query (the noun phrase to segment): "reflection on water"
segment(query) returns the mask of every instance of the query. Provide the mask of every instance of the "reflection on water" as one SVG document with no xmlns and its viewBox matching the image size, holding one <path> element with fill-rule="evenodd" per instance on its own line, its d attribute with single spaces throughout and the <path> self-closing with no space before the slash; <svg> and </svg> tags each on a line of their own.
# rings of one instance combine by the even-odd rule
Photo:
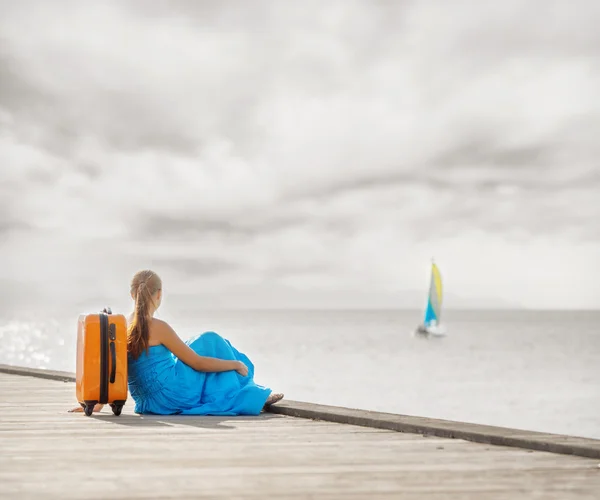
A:
<svg viewBox="0 0 600 500">
<path fill-rule="evenodd" d="M 43 368 L 53 368 L 52 359 L 58 360 L 65 359 L 74 353 L 73 346 L 65 346 L 65 336 L 58 321 L 53 319 L 43 322 L 29 322 L 14 320 L 0 324 L 1 361 L 6 364 Z"/>
</svg>

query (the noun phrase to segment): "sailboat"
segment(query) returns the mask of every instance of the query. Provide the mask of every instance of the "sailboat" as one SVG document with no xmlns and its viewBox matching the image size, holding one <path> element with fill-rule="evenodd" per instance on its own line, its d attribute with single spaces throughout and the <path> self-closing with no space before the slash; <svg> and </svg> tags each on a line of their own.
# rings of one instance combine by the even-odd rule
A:
<svg viewBox="0 0 600 500">
<path fill-rule="evenodd" d="M 418 326 L 415 333 L 422 335 L 442 336 L 446 335 L 446 329 L 441 323 L 441 312 L 443 296 L 443 292 L 441 275 L 437 266 L 432 258 L 431 269 L 431 275 L 429 291 L 426 310 L 423 323 Z"/>
</svg>

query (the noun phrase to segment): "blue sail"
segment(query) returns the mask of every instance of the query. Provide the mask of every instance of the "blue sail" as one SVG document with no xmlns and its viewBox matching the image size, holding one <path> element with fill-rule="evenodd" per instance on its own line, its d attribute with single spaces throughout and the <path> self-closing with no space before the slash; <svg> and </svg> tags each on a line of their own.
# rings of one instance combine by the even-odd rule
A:
<svg viewBox="0 0 600 500">
<path fill-rule="evenodd" d="M 427 305 L 427 307 L 425 315 L 424 324 L 425 326 L 429 326 L 433 320 L 437 321 L 437 318 L 430 299 L 429 298 Z"/>
</svg>

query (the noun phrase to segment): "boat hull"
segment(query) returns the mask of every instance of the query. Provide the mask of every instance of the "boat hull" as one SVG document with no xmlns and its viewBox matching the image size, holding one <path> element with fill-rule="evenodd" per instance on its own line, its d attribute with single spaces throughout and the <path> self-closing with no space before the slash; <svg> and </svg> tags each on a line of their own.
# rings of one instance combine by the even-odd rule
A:
<svg viewBox="0 0 600 500">
<path fill-rule="evenodd" d="M 426 336 L 432 336 L 437 337 L 446 336 L 446 329 L 441 325 L 433 325 L 427 326 L 423 325 L 419 325 L 415 331 L 415 335 Z"/>
</svg>

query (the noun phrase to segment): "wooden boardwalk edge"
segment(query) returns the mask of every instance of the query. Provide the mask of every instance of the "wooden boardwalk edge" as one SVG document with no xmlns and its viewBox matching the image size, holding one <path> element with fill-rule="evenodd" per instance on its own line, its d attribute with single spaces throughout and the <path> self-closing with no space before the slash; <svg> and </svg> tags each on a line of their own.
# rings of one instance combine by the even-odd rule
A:
<svg viewBox="0 0 600 500">
<path fill-rule="evenodd" d="M 589 458 L 600 459 L 600 440 L 596 439 L 538 432 L 477 424 L 406 415 L 394 414 L 294 401 L 284 400 L 270 407 L 268 411 L 272 413 L 301 418 L 390 430 L 400 432 L 433 436 L 445 438 L 455 438 L 473 442 L 512 447 L 569 455 L 574 455 Z M 0 373 L 35 377 L 67 382 L 75 382 L 75 377 L 73 373 L 0 364 Z"/>
<path fill-rule="evenodd" d="M 15 375 L 36 377 L 66 382 L 75 382 L 75 374 L 71 372 L 57 371 L 16 366 L 12 365 L 0 364 L 0 373 Z"/>
<path fill-rule="evenodd" d="M 592 458 L 600 458 L 600 440 L 588 438 L 538 432 L 477 424 L 379 412 L 284 400 L 270 408 L 269 412 L 290 416 L 390 430 L 401 432 L 446 438 L 455 438 L 473 442 L 541 451 Z"/>
</svg>

